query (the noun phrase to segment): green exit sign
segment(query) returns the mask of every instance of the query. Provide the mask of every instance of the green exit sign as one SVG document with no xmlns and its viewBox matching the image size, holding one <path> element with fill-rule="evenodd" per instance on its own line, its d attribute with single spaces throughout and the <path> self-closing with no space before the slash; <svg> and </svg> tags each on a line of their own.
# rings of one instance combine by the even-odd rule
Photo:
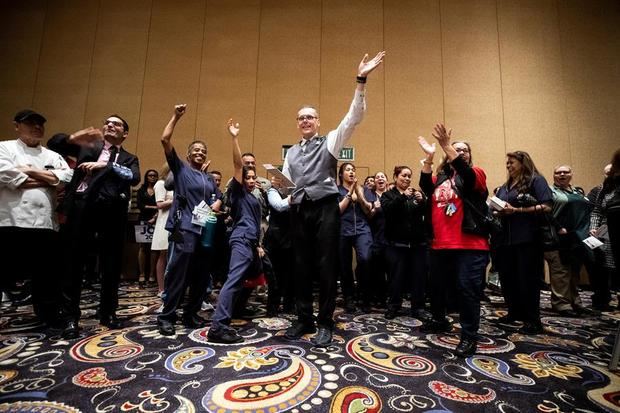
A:
<svg viewBox="0 0 620 413">
<path fill-rule="evenodd" d="M 338 158 L 339 161 L 354 161 L 355 159 L 355 151 L 353 147 L 345 147 L 340 150 L 340 152 Z"/>
<path fill-rule="evenodd" d="M 353 147 L 346 147 L 341 149 L 338 158 L 339 161 L 354 161 L 355 159 L 355 151 Z M 282 145 L 282 160 L 284 160 L 286 156 L 286 154 L 288 150 L 292 145 Z"/>
</svg>

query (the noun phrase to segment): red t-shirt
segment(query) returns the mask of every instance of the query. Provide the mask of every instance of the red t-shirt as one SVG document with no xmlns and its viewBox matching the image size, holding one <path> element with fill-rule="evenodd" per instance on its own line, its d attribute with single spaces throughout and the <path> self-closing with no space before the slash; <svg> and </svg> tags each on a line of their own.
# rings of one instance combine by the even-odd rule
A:
<svg viewBox="0 0 620 413">
<path fill-rule="evenodd" d="M 489 250 L 488 238 L 481 236 L 462 232 L 461 227 L 463 216 L 463 202 L 453 189 L 454 181 L 454 176 L 451 180 L 447 180 L 435 188 L 431 200 L 431 209 L 434 238 L 431 245 L 431 249 L 458 249 L 481 250 Z M 480 168 L 476 167 L 472 167 L 476 176 L 475 186 L 474 190 L 482 193 L 486 191 L 486 173 Z M 446 215 L 446 209 L 451 202 L 457 208 L 452 215 Z M 436 177 L 433 177 L 433 181 L 436 182 Z"/>
</svg>

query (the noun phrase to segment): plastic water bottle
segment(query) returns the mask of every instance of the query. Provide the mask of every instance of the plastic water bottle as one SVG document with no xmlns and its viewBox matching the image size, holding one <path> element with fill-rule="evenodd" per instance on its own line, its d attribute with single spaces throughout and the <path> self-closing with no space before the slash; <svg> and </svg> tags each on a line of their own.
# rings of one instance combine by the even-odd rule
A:
<svg viewBox="0 0 620 413">
<path fill-rule="evenodd" d="M 215 235 L 216 231 L 217 219 L 216 214 L 212 212 L 207 215 L 205 224 L 202 230 L 201 243 L 203 247 L 208 248 L 213 247 L 214 243 Z"/>
</svg>

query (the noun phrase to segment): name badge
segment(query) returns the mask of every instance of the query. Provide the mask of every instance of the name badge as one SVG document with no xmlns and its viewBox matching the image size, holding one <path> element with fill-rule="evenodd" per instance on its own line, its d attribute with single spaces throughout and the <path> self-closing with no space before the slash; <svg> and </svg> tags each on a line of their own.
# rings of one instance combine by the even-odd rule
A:
<svg viewBox="0 0 620 413">
<path fill-rule="evenodd" d="M 204 227 L 207 221 L 207 218 L 211 210 L 207 204 L 203 201 L 199 205 L 195 206 L 192 212 L 192 221 L 191 219 L 192 224 Z"/>
<path fill-rule="evenodd" d="M 454 203 L 450 203 L 445 207 L 445 211 L 444 211 L 447 216 L 453 216 L 457 209 L 456 205 Z"/>
</svg>

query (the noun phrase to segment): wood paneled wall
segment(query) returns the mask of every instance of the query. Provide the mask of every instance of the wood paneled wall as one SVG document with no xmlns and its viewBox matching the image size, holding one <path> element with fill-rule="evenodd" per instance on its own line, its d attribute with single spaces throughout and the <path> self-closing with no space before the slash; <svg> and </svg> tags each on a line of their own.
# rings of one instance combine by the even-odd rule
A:
<svg viewBox="0 0 620 413">
<path fill-rule="evenodd" d="M 417 174 L 421 155 L 415 137 L 429 134 L 435 122 L 444 120 L 456 136 L 472 142 L 475 162 L 487 170 L 490 189 L 505 180 L 504 153 L 518 149 L 528 151 L 549 180 L 554 164 L 569 163 L 575 168 L 574 183 L 589 188 L 601 181 L 601 170 L 620 143 L 616 124 L 620 114 L 620 2 L 614 0 L 334 0 L 189 0 L 182 2 L 167 0 L 27 0 L 3 2 L 4 22 L 0 29 L 0 137 L 13 138 L 12 117 L 17 110 L 30 106 L 48 117 L 47 135 L 99 124 L 109 113 L 120 113 L 131 125 L 126 147 L 139 155 L 143 169 L 160 167 L 164 157 L 158 140 L 176 102 L 190 105 L 173 138 L 180 154 L 194 137 L 207 140 L 213 168 L 231 174 L 231 145 L 224 126 L 230 116 L 241 122 L 241 150 L 254 152 L 261 163 L 281 164 L 281 146 L 297 141 L 295 114 L 302 103 L 319 107 L 323 132 L 335 127 L 348 108 L 353 93 L 356 68 L 363 54 L 387 50 L 386 64 L 368 78 L 368 113 L 351 140 L 360 172 L 390 170 L 397 164 L 409 164 Z"/>
</svg>

